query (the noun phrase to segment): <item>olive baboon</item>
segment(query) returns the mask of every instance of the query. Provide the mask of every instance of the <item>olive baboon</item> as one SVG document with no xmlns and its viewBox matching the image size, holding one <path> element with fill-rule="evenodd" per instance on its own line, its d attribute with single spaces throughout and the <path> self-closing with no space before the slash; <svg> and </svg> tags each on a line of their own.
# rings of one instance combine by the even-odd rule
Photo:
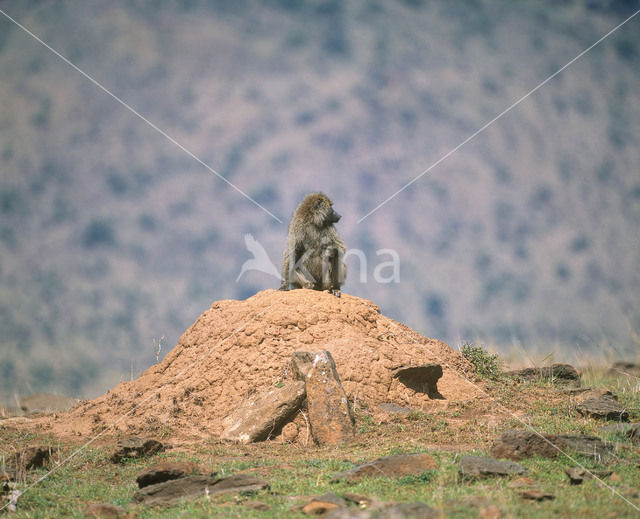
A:
<svg viewBox="0 0 640 519">
<path fill-rule="evenodd" d="M 345 247 L 333 224 L 342 217 L 333 209 L 331 200 L 322 193 L 311 193 L 305 197 L 296 209 L 288 229 L 287 245 L 283 259 L 281 290 L 289 290 L 293 288 L 309 288 L 317 290 L 328 290 L 336 296 L 340 297 L 340 288 L 346 278 L 346 265 L 343 261 Z"/>
</svg>

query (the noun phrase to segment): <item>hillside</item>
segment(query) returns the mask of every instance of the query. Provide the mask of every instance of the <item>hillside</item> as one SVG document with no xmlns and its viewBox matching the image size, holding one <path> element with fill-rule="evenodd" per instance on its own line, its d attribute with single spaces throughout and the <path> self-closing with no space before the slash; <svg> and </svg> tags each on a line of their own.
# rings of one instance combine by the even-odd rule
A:
<svg viewBox="0 0 640 519">
<path fill-rule="evenodd" d="M 634 19 L 370 217 L 359 219 L 639 8 L 637 1 L 510 2 L 487 0 L 462 2 L 382 1 L 242 2 L 157 2 L 132 5 L 70 1 L 53 3 L 11 0 L 0 3 L 0 8 L 283 221 L 279 223 L 4 17 L 0 23 L 0 397 L 45 390 L 92 397 L 156 362 L 156 344 L 161 340 L 160 358 L 172 348 L 182 331 L 216 299 L 247 298 L 262 289 L 278 287 L 276 278 L 250 271 L 236 282 L 242 263 L 250 257 L 242 238 L 250 232 L 279 265 L 288 220 L 300 198 L 309 191 L 324 189 L 343 216 L 338 227 L 348 247 L 366 253 L 366 270 L 352 255 L 345 292 L 374 301 L 383 312 L 426 335 L 457 345 L 468 339 L 505 349 L 516 346 L 525 361 L 541 351 L 572 360 L 600 350 L 622 358 L 636 352 L 640 327 L 639 296 L 640 150 L 634 136 L 640 135 L 640 17 Z M 380 249 L 394 249 L 400 259 L 400 283 L 376 283 L 374 269 L 390 258 Z"/>
</svg>

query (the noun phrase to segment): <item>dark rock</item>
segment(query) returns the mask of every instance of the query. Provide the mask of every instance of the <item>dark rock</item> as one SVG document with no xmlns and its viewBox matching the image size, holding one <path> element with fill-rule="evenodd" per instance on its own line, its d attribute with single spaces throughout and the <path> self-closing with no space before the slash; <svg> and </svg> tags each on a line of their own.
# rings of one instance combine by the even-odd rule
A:
<svg viewBox="0 0 640 519">
<path fill-rule="evenodd" d="M 87 506 L 84 513 L 86 517 L 93 518 L 97 518 L 116 519 L 122 517 L 126 513 L 125 509 L 116 505 L 111 504 L 107 503 L 95 503 Z"/>
<path fill-rule="evenodd" d="M 152 439 L 132 438 L 129 438 L 118 441 L 118 449 L 111 457 L 111 461 L 114 463 L 118 463 L 127 458 L 138 458 L 152 455 L 165 450 L 165 446 L 161 442 Z"/>
<path fill-rule="evenodd" d="M 628 412 L 614 399 L 608 396 L 604 396 L 599 398 L 590 398 L 583 401 L 576 406 L 576 410 L 584 416 L 588 416 L 601 419 L 621 421 L 628 421 L 629 417 Z"/>
<path fill-rule="evenodd" d="M 266 393 L 255 396 L 245 401 L 228 417 L 223 421 L 224 431 L 220 437 L 242 443 L 248 443 L 265 440 L 278 434 L 286 423 L 290 421 L 305 401 L 305 382 L 297 381 L 279 388 L 274 388 Z"/>
<path fill-rule="evenodd" d="M 497 476 L 520 475 L 526 472 L 525 468 L 519 464 L 511 461 L 502 461 L 489 457 L 463 456 L 459 463 L 459 472 L 461 476 L 471 478 L 476 477 Z"/>
<path fill-rule="evenodd" d="M 556 499 L 555 498 L 554 494 L 537 489 L 525 489 L 527 490 L 522 490 L 518 492 L 520 496 L 526 499 L 540 501 Z"/>
<path fill-rule="evenodd" d="M 391 414 L 401 414 L 403 415 L 408 414 L 412 411 L 408 408 L 400 406 L 394 403 L 380 403 L 378 406 L 382 411 Z"/>
<path fill-rule="evenodd" d="M 433 470 L 437 468 L 437 463 L 430 455 L 421 453 L 407 454 L 397 455 L 380 458 L 374 461 L 356 467 L 350 470 L 335 474 L 330 481 L 335 482 L 345 479 L 350 482 L 357 481 L 365 477 L 386 477 L 395 478 L 413 475 L 419 475 L 429 470 Z"/>
<path fill-rule="evenodd" d="M 600 438 L 589 436 L 584 436 L 537 434 L 527 430 L 510 430 L 503 433 L 500 439 L 494 441 L 491 451 L 492 456 L 496 458 L 505 458 L 517 461 L 531 456 L 555 457 L 562 451 L 571 451 L 585 455 L 602 457 L 610 452 L 611 446 L 606 445 Z"/>
<path fill-rule="evenodd" d="M 442 377 L 443 371 L 441 365 L 436 363 L 417 366 L 406 366 L 398 368 L 392 371 L 392 377 L 397 379 L 406 386 L 415 391 L 421 393 L 426 393 L 431 398 L 443 399 L 437 388 L 437 381 Z"/>
<path fill-rule="evenodd" d="M 345 500 L 333 493 L 329 492 L 321 496 L 312 499 L 312 500 L 302 507 L 302 512 L 309 515 L 322 515 L 330 511 L 340 508 L 344 508 L 348 505 Z"/>
<path fill-rule="evenodd" d="M 355 434 L 354 421 L 347 396 L 340 381 L 333 358 L 329 351 L 324 350 L 314 353 L 313 365 L 309 370 L 305 379 L 308 414 L 312 436 L 315 442 L 320 445 L 335 445 L 352 440 Z"/>
<path fill-rule="evenodd" d="M 613 472 L 612 470 L 596 471 L 589 471 L 585 469 L 578 467 L 572 467 L 565 470 L 565 472 L 569 478 L 572 485 L 577 485 L 582 483 L 585 479 L 589 479 L 595 477 L 601 479 L 611 476 Z"/>
<path fill-rule="evenodd" d="M 579 385 L 580 380 L 580 376 L 576 369 L 572 366 L 567 364 L 554 364 L 550 366 L 530 368 L 526 368 L 507 372 L 506 375 L 527 381 L 548 380 L 560 384 L 567 384 L 567 383 Z"/>
<path fill-rule="evenodd" d="M 148 467 L 139 474 L 136 479 L 139 488 L 140 488 L 170 480 L 176 479 L 190 475 L 197 474 L 197 467 L 194 463 L 186 462 L 161 462 Z"/>
<path fill-rule="evenodd" d="M 62 412 L 68 410 L 80 401 L 77 399 L 61 395 L 46 393 L 38 393 L 24 397 L 20 401 L 20 409 L 24 412 L 29 414 L 38 413 Z"/>
<path fill-rule="evenodd" d="M 38 446 L 36 447 L 31 447 L 23 450 L 15 455 L 15 464 L 17 468 L 32 469 L 43 467 L 50 457 L 54 449 L 53 447 L 47 446 Z"/>
<path fill-rule="evenodd" d="M 192 501 L 204 496 L 255 491 L 265 489 L 270 485 L 265 481 L 248 475 L 236 475 L 225 478 L 218 478 L 210 476 L 189 476 L 144 487 L 136 492 L 132 498 L 135 502 L 147 505 L 169 506 L 186 501 Z"/>
<path fill-rule="evenodd" d="M 362 494 L 352 493 L 347 493 L 349 492 L 343 494 L 344 499 L 347 501 L 363 507 L 367 507 L 371 505 L 374 500 Z"/>
</svg>

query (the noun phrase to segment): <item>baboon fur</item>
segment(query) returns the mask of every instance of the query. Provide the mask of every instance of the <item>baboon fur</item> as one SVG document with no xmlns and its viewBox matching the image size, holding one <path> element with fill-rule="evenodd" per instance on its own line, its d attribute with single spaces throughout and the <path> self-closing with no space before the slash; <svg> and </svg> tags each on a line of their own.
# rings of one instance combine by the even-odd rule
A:
<svg viewBox="0 0 640 519">
<path fill-rule="evenodd" d="M 340 288 L 346 277 L 346 265 L 343 261 L 345 247 L 334 225 L 342 217 L 333 209 L 331 200 L 324 193 L 311 193 L 305 197 L 295 210 L 288 229 L 287 245 L 283 257 L 281 290 L 288 290 L 296 288 L 308 288 L 318 290 L 328 290 L 336 296 L 340 296 Z"/>
</svg>

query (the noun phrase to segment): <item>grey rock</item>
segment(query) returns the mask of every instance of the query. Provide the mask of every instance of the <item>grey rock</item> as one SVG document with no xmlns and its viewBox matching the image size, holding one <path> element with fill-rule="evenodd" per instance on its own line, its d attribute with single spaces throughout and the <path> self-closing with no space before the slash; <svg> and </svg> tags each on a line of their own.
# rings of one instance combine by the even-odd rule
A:
<svg viewBox="0 0 640 519">
<path fill-rule="evenodd" d="M 628 412 L 613 398 L 607 396 L 603 396 L 598 398 L 590 398 L 581 402 L 576 406 L 576 410 L 582 415 L 597 418 L 609 420 L 623 421 L 626 422 L 629 418 Z"/>
<path fill-rule="evenodd" d="M 393 505 L 385 508 L 372 514 L 372 519 L 433 519 L 440 518 L 441 514 L 438 510 L 434 509 L 423 503 L 419 502 L 415 503 L 405 503 Z"/>
<path fill-rule="evenodd" d="M 459 472 L 463 477 L 472 478 L 494 476 L 523 475 L 527 470 L 521 465 L 512 461 L 504 461 L 489 457 L 467 456 L 463 456 L 459 463 Z"/>
<path fill-rule="evenodd" d="M 224 429 L 221 438 L 235 441 L 244 444 L 253 442 L 262 441 L 278 434 L 284 425 L 289 422 L 305 401 L 305 382 L 297 381 L 279 388 L 274 388 L 266 393 L 255 396 L 246 400 L 228 417 L 223 422 Z"/>
<path fill-rule="evenodd" d="M 337 482 L 341 480 L 346 480 L 350 482 L 358 481 L 363 478 L 368 477 L 386 477 L 395 478 L 413 475 L 419 475 L 429 470 L 433 470 L 437 468 L 437 463 L 430 455 L 422 453 L 416 453 L 414 454 L 406 454 L 383 457 L 373 461 L 356 467 L 347 471 L 341 472 L 336 474 L 332 477 L 331 482 Z"/>
<path fill-rule="evenodd" d="M 415 391 L 421 393 L 426 393 L 431 398 L 443 399 L 443 397 L 439 392 L 437 386 L 437 381 L 442 377 L 443 371 L 441 365 L 436 363 L 432 363 L 418 366 L 403 366 L 392 371 L 392 377 L 397 379 L 406 386 Z"/>
<path fill-rule="evenodd" d="M 137 491 L 133 497 L 134 502 L 147 505 L 164 506 L 169 506 L 186 501 L 192 501 L 202 497 L 227 493 L 237 493 L 261 490 L 270 487 L 266 481 L 250 476 L 240 474 L 224 478 L 218 478 L 210 476 L 189 476 L 148 486 Z"/>
<path fill-rule="evenodd" d="M 344 499 L 331 492 L 329 492 L 314 498 L 301 508 L 303 513 L 311 515 L 321 515 L 334 510 L 347 507 L 347 503 Z"/>
<path fill-rule="evenodd" d="M 544 434 L 540 435 L 527 430 L 510 430 L 504 432 L 499 439 L 495 440 L 491 449 L 491 455 L 496 458 L 505 458 L 517 461 L 531 456 L 554 457 L 562 451 L 570 451 L 589 456 L 594 456 L 600 458 L 610 453 L 611 447 L 603 442 L 600 438 L 591 436 L 556 435 Z"/>
</svg>

